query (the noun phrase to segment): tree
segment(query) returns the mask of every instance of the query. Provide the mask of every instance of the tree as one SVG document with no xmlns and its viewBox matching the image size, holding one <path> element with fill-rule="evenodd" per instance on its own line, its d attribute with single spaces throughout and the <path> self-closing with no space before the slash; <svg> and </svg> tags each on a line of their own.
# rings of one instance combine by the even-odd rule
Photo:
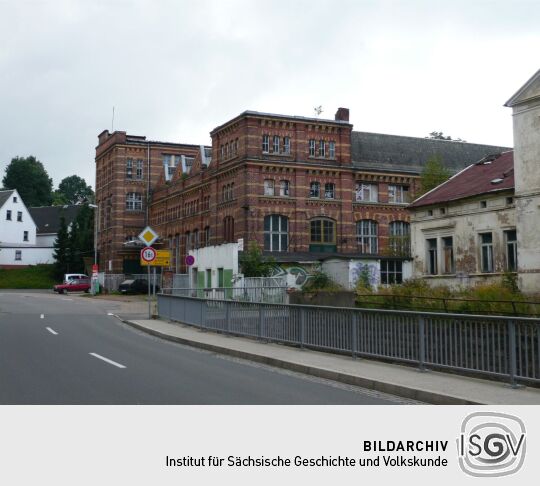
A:
<svg viewBox="0 0 540 486">
<path fill-rule="evenodd" d="M 54 251 L 53 255 L 55 259 L 54 268 L 56 278 L 61 278 L 64 274 L 68 272 L 69 264 L 69 234 L 64 215 L 60 220 L 60 227 L 54 245 Z"/>
<path fill-rule="evenodd" d="M 449 179 L 451 175 L 450 171 L 444 166 L 442 159 L 439 155 L 435 155 L 428 160 L 421 174 L 420 181 L 420 189 L 417 195 L 419 197 Z"/>
<path fill-rule="evenodd" d="M 434 131 L 430 132 L 428 137 L 425 138 L 452 141 L 461 142 L 465 142 L 467 141 L 460 138 L 454 139 L 453 140 L 451 136 L 446 136 L 441 132 Z"/>
<path fill-rule="evenodd" d="M 54 193 L 54 205 L 73 204 L 80 203 L 84 201 L 89 202 L 94 202 L 94 193 L 91 187 L 87 185 L 84 179 L 76 175 L 73 175 L 62 179 L 57 189 Z"/>
<path fill-rule="evenodd" d="M 273 258 L 265 258 L 262 254 L 262 252 L 257 243 L 251 242 L 248 251 L 244 252 L 240 259 L 240 263 L 244 277 L 266 277 L 271 276 L 274 263 Z"/>
<path fill-rule="evenodd" d="M 20 195 L 25 204 L 30 207 L 35 206 L 46 206 L 51 204 L 52 200 L 52 180 L 49 176 L 42 163 L 33 156 L 27 157 L 17 157 L 13 158 L 5 170 L 5 175 L 2 181 L 5 189 L 16 189 Z"/>
<path fill-rule="evenodd" d="M 94 224 L 93 209 L 86 205 L 81 205 L 76 216 L 68 229 L 64 216 L 61 215 L 60 226 L 54 246 L 55 270 L 55 274 L 59 278 L 66 273 L 83 273 L 85 268 L 83 257 L 93 253 Z"/>
</svg>

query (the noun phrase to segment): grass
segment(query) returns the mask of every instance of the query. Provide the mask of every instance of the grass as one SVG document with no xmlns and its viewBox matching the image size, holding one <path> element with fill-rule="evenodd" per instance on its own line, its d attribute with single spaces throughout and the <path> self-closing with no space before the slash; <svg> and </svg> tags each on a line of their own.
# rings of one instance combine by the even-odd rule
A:
<svg viewBox="0 0 540 486">
<path fill-rule="evenodd" d="M 54 277 L 53 265 L 43 265 L 38 265 L 15 269 L 0 269 L 0 289 L 52 289 L 53 285 L 58 283 Z"/>
</svg>

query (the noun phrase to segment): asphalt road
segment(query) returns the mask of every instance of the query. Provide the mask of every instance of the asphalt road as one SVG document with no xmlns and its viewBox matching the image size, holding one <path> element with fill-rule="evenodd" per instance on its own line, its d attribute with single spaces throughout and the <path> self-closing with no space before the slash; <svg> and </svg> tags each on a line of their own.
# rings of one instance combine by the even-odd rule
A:
<svg viewBox="0 0 540 486">
<path fill-rule="evenodd" d="M 44 292 L 0 291 L 0 404 L 400 404 L 406 402 L 400 398 L 285 371 L 245 361 L 225 357 L 173 343 L 150 336 L 125 325 L 108 313 L 116 310 L 119 304 L 72 295 L 62 296 Z"/>
</svg>

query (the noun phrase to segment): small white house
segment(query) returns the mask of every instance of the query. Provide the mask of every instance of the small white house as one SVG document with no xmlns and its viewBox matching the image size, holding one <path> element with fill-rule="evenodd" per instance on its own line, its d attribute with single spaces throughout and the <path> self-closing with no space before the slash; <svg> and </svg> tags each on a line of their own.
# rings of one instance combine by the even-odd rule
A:
<svg viewBox="0 0 540 486">
<path fill-rule="evenodd" d="M 54 260 L 54 245 L 60 224 L 60 220 L 63 215 L 67 225 L 71 224 L 77 213 L 79 206 L 54 206 L 31 208 L 27 208 L 16 189 L 0 191 L 0 267 L 6 268 L 42 264 L 52 264 Z"/>
</svg>

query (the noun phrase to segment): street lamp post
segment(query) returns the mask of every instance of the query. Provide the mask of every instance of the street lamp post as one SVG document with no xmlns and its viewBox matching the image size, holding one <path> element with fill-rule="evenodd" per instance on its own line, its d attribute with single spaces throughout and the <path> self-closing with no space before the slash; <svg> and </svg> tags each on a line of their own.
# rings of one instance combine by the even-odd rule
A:
<svg viewBox="0 0 540 486">
<path fill-rule="evenodd" d="M 88 206 L 95 209 L 94 235 L 94 268 L 96 268 L 98 264 L 97 259 L 97 241 L 98 237 L 99 215 L 99 205 L 95 204 L 88 204 Z M 92 274 L 91 287 L 92 295 L 96 295 L 99 290 L 97 277 L 96 279 Z"/>
</svg>

